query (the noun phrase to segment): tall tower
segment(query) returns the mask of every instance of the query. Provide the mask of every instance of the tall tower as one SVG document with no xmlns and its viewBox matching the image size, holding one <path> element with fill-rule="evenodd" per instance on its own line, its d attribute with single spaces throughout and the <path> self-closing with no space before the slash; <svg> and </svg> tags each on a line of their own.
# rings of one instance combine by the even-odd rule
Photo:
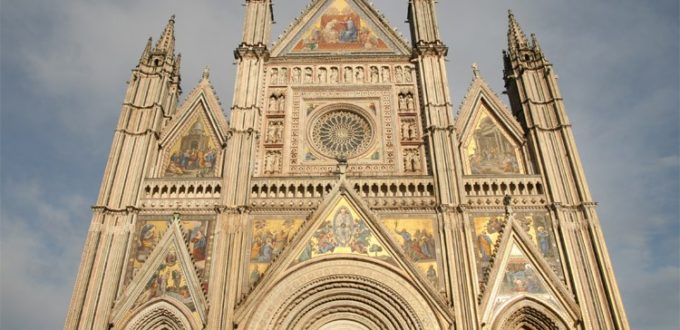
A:
<svg viewBox="0 0 680 330">
<path fill-rule="evenodd" d="M 272 0 L 246 0 L 242 41 L 234 52 L 237 68 L 231 118 L 227 121 L 206 69 L 199 83 L 179 105 L 179 56 L 174 55 L 174 16 L 153 48 L 150 40 L 130 81 L 90 229 L 65 329 L 628 329 L 599 226 L 552 69 L 535 40 L 529 42 L 511 15 L 505 77 L 513 111 L 508 109 L 482 78 L 479 68 L 473 65 L 473 81 L 456 117 L 453 112 L 445 64 L 448 48 L 441 40 L 434 0 L 410 0 L 407 7 L 412 39 L 407 42 L 367 0 L 313 0 L 277 41 L 271 44 Z"/>
<path fill-rule="evenodd" d="M 572 129 L 557 82 L 557 75 L 543 52 L 535 35 L 529 41 L 511 12 L 509 12 L 508 49 L 504 54 L 505 80 L 513 111 L 526 131 L 527 142 L 537 171 L 545 181 L 547 201 L 561 230 L 560 235 L 564 245 L 566 260 L 570 266 L 570 280 L 576 296 L 581 303 L 585 328 L 623 329 L 628 327 L 625 313 L 596 211 L 596 204 L 591 197 L 573 134 Z"/>
</svg>

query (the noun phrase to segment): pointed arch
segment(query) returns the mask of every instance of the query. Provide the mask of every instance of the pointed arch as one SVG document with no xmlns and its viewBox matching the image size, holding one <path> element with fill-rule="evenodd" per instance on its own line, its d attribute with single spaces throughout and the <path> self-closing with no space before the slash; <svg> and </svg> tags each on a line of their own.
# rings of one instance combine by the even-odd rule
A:
<svg viewBox="0 0 680 330">
<path fill-rule="evenodd" d="M 496 318 L 492 323 L 491 329 L 524 330 L 564 330 L 569 329 L 570 322 L 566 321 L 555 309 L 540 301 L 531 297 L 521 297 L 509 303 L 503 310 L 501 310 Z"/>
<path fill-rule="evenodd" d="M 200 329 L 191 316 L 191 311 L 183 304 L 169 297 L 164 297 L 147 302 L 148 303 L 138 308 L 126 322 L 117 328 L 129 330 L 155 330 L 159 329 L 180 330 Z"/>
</svg>

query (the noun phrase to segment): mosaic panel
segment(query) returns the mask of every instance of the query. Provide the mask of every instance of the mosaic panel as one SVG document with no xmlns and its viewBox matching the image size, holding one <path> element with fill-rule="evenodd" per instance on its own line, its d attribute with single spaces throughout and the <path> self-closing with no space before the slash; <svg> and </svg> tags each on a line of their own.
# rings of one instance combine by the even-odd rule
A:
<svg viewBox="0 0 680 330">
<path fill-rule="evenodd" d="M 214 177 L 216 174 L 216 164 L 218 156 L 218 150 L 217 145 L 212 136 L 206 128 L 209 127 L 203 118 L 203 116 L 197 115 L 191 124 L 187 126 L 190 129 L 184 131 L 179 139 L 177 139 L 169 150 L 166 158 L 164 175 L 172 177 Z"/>
<path fill-rule="evenodd" d="M 201 282 L 203 287 L 207 289 L 209 276 L 210 260 L 210 254 L 212 243 L 213 222 L 207 219 L 183 219 L 181 223 L 184 238 L 189 244 L 189 252 L 194 262 L 198 277 Z M 137 227 L 133 240 L 128 268 L 127 282 L 130 282 L 141 268 L 169 227 L 172 216 L 167 216 L 167 219 L 142 219 L 137 222 Z"/>
<path fill-rule="evenodd" d="M 519 159 L 519 150 L 511 141 L 509 137 L 503 132 L 493 118 L 489 115 L 488 111 L 482 111 L 474 130 L 465 147 L 465 152 L 468 161 L 471 174 L 475 175 L 494 174 L 522 174 Z"/>
<path fill-rule="evenodd" d="M 298 262 L 303 262 L 322 255 L 341 254 L 350 254 L 363 255 L 385 260 L 391 259 L 390 255 L 378 240 L 366 223 L 345 200 L 341 200 L 334 208 L 333 210 L 314 233 L 302 252 L 297 258 Z"/>
<path fill-rule="evenodd" d="M 251 242 L 250 249 L 248 283 L 252 285 L 258 282 L 261 277 L 271 264 L 272 260 L 279 255 L 293 238 L 303 224 L 304 220 L 300 219 L 257 219 L 253 221 Z"/>
<path fill-rule="evenodd" d="M 397 243 L 408 257 L 423 273 L 426 277 L 433 285 L 437 286 L 439 274 L 438 257 L 432 219 L 384 219 L 383 223 Z"/>
<path fill-rule="evenodd" d="M 351 6 L 347 0 L 335 0 L 326 7 L 324 12 L 316 20 L 301 36 L 299 40 L 292 48 L 292 53 L 323 52 L 351 52 L 374 51 L 389 51 L 390 47 L 385 42 L 368 23 L 366 18 L 361 15 Z"/>
</svg>

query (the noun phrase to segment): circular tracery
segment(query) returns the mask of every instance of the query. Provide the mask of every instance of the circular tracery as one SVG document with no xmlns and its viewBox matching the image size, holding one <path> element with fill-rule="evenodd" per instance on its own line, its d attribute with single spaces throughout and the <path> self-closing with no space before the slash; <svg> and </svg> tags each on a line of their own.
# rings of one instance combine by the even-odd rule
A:
<svg viewBox="0 0 680 330">
<path fill-rule="evenodd" d="M 312 124 L 311 138 L 313 146 L 319 151 L 325 155 L 337 158 L 343 157 L 348 158 L 359 155 L 364 152 L 370 147 L 373 135 L 372 128 L 368 120 L 359 114 L 352 111 L 344 110 L 335 110 L 322 115 Z"/>
</svg>

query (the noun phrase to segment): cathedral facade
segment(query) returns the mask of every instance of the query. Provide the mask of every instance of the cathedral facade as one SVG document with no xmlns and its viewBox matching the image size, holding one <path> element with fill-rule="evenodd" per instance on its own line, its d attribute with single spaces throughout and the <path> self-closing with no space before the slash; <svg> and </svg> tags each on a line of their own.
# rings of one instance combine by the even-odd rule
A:
<svg viewBox="0 0 680 330">
<path fill-rule="evenodd" d="M 229 121 L 214 91 L 207 73 L 180 105 L 180 56 L 174 53 L 174 16 L 155 44 L 150 38 L 130 79 L 86 242 L 64 329 L 629 329 L 596 211 L 586 180 L 553 68 L 533 35 L 528 38 L 510 13 L 504 76 L 510 107 L 506 107 L 473 66 L 473 81 L 455 117 L 444 63 L 448 49 L 441 41 L 434 0 L 409 0 L 408 7 L 411 41 L 398 35 L 382 15 L 365 0 L 313 0 L 278 41 L 271 43 L 272 0 L 246 0 L 243 36 L 234 53 L 238 67 Z"/>
</svg>

